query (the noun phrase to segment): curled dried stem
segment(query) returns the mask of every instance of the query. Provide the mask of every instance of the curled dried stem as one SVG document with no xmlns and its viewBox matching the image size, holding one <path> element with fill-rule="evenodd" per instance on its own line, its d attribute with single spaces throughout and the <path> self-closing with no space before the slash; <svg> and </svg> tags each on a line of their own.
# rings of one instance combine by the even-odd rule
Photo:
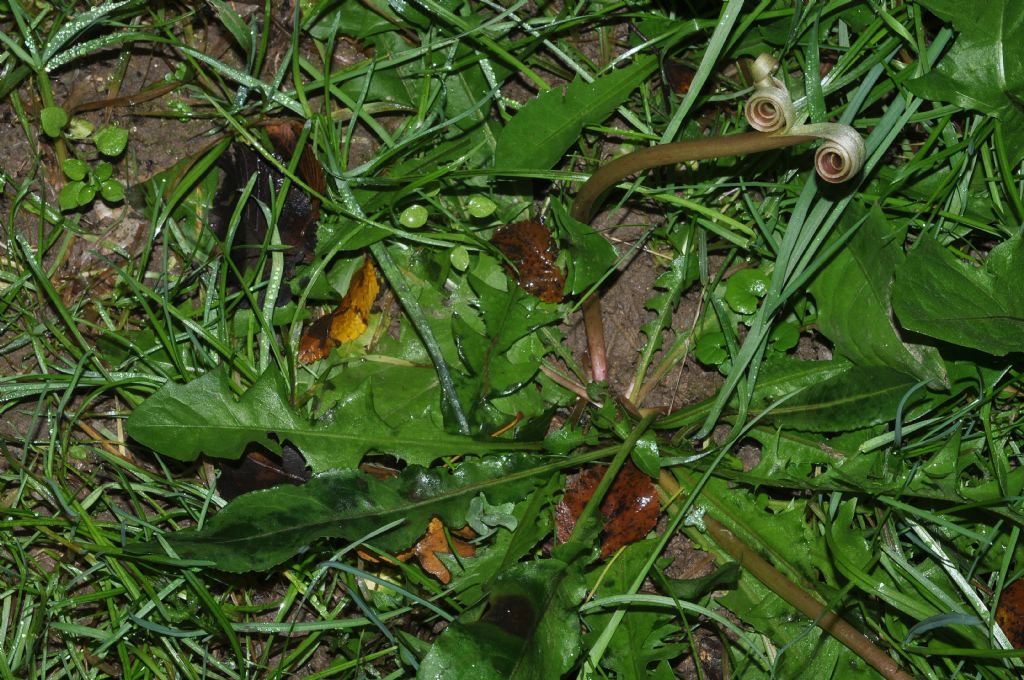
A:
<svg viewBox="0 0 1024 680">
<path fill-rule="evenodd" d="M 846 181 L 860 171 L 865 158 L 865 149 L 860 135 L 848 125 L 833 123 L 796 125 L 797 114 L 785 85 L 774 76 L 779 64 L 772 56 L 763 53 L 751 66 L 756 88 L 748 101 L 745 111 L 748 121 L 757 132 L 685 141 L 646 148 L 621 156 L 598 169 L 579 190 L 573 203 L 570 216 L 579 221 L 589 223 L 594 216 L 606 191 L 624 179 L 638 172 L 663 166 L 730 156 L 738 156 L 787 147 L 820 139 L 826 140 L 816 153 L 815 163 L 816 171 L 823 180 L 833 183 Z M 599 298 L 593 296 L 584 302 L 583 312 L 593 377 L 596 381 L 607 380 L 607 360 Z"/>
</svg>

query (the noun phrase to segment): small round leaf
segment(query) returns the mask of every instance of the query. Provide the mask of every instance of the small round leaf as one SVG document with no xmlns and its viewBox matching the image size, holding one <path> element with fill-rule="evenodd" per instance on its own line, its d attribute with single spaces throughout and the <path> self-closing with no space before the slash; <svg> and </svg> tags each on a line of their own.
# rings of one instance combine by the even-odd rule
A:
<svg viewBox="0 0 1024 680">
<path fill-rule="evenodd" d="M 116 203 L 124 200 L 125 193 L 123 184 L 117 180 L 113 179 L 109 179 L 102 182 L 100 186 L 100 191 L 104 200 L 112 203 Z"/>
<path fill-rule="evenodd" d="M 717 332 L 703 334 L 698 340 L 695 348 L 694 355 L 698 361 L 706 365 L 721 365 L 728 357 L 728 352 L 726 348 L 726 340 L 724 334 Z"/>
<path fill-rule="evenodd" d="M 59 137 L 63 129 L 67 124 L 69 119 L 66 111 L 62 108 L 58 106 L 50 106 L 44 108 L 40 114 L 40 124 L 45 134 L 52 138 Z"/>
<path fill-rule="evenodd" d="M 452 266 L 457 270 L 461 272 L 465 271 L 468 267 L 470 263 L 470 255 L 468 249 L 464 246 L 456 246 L 450 253 L 450 261 Z"/>
<path fill-rule="evenodd" d="M 96 194 L 96 190 L 93 186 L 83 183 L 81 187 L 79 188 L 77 196 L 78 206 L 85 206 L 91 203 L 94 199 Z"/>
<path fill-rule="evenodd" d="M 417 229 L 423 226 L 427 221 L 429 214 L 426 208 L 417 204 L 409 207 L 402 211 L 399 220 L 404 227 L 411 229 Z"/>
<path fill-rule="evenodd" d="M 78 159 L 72 158 L 66 158 L 62 165 L 62 169 L 65 175 L 70 179 L 76 181 L 84 180 L 88 172 L 88 165 L 84 162 Z"/>
<path fill-rule="evenodd" d="M 68 211 L 73 210 L 79 207 L 78 198 L 78 194 L 84 183 L 80 181 L 75 181 L 67 184 L 62 188 L 58 196 L 58 202 L 59 206 L 62 211 Z"/>
<path fill-rule="evenodd" d="M 111 125 L 103 128 L 98 131 L 94 138 L 95 143 L 98 150 L 103 155 L 112 157 L 121 154 L 124 150 L 128 141 L 128 130 L 115 126 Z"/>
<path fill-rule="evenodd" d="M 768 289 L 768 276 L 759 269 L 743 269 L 730 276 L 726 283 L 726 288 L 724 296 L 726 303 L 737 313 L 747 315 L 752 314 L 757 310 L 758 299 L 764 296 Z"/>
<path fill-rule="evenodd" d="M 496 204 L 490 198 L 478 194 L 473 196 L 468 200 L 467 207 L 469 214 L 476 218 L 485 218 L 491 215 L 497 208 Z"/>
<path fill-rule="evenodd" d="M 102 161 L 93 166 L 93 175 L 96 180 L 100 182 L 103 182 L 111 178 L 113 171 L 113 167 L 109 162 Z"/>
</svg>

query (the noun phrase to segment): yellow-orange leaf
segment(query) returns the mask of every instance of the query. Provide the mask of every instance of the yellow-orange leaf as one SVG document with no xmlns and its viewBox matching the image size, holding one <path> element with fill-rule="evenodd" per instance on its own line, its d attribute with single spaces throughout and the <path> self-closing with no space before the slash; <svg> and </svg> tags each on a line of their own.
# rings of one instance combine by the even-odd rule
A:
<svg viewBox="0 0 1024 680">
<path fill-rule="evenodd" d="M 371 307 L 379 292 L 379 286 L 371 259 L 367 257 L 363 266 L 353 274 L 348 291 L 341 303 L 334 312 L 319 319 L 306 330 L 300 340 L 298 358 L 300 363 L 309 363 L 323 358 L 339 343 L 350 342 L 358 338 L 367 329 Z"/>
</svg>

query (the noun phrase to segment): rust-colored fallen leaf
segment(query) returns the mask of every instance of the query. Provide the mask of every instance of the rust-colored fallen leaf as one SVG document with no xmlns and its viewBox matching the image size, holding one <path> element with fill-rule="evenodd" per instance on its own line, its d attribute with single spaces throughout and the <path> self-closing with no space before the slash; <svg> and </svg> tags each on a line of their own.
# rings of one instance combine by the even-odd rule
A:
<svg viewBox="0 0 1024 680">
<path fill-rule="evenodd" d="M 995 616 L 997 622 L 1015 649 L 1024 649 L 1024 579 L 1018 579 L 1003 589 Z"/>
<path fill-rule="evenodd" d="M 555 263 L 558 253 L 557 248 L 547 228 L 537 221 L 528 220 L 508 225 L 497 230 L 491 238 L 491 243 L 497 247 L 514 266 L 515 270 L 509 269 L 509 273 L 526 292 L 537 297 L 544 302 L 556 303 L 562 300 L 565 281 L 563 273 Z"/>
<path fill-rule="evenodd" d="M 689 90 L 696 73 L 694 70 L 680 63 L 670 60 L 666 60 L 663 65 L 666 82 L 672 91 L 678 94 L 686 94 Z"/>
<path fill-rule="evenodd" d="M 397 561 L 406 562 L 415 557 L 425 571 L 436 577 L 442 584 L 448 584 L 452 576 L 437 554 L 451 554 L 452 545 L 461 557 L 471 557 L 475 555 L 475 548 L 461 538 L 474 539 L 476 535 L 468 526 L 450 532 L 451 538 L 451 547 L 445 534 L 443 522 L 439 518 L 435 517 L 430 520 L 426 533 L 408 550 L 396 555 Z M 376 564 L 389 559 L 372 555 L 358 548 L 357 552 L 360 557 L 368 562 Z"/>
<path fill-rule="evenodd" d="M 346 294 L 340 305 L 332 313 L 320 318 L 305 330 L 300 340 L 298 359 L 300 363 L 306 364 L 323 358 L 338 344 L 355 340 L 368 328 L 370 310 L 379 292 L 379 285 L 371 259 L 367 257 L 362 267 L 353 274 Z"/>
<path fill-rule="evenodd" d="M 451 554 L 452 546 L 460 557 L 470 557 L 475 556 L 475 548 L 470 544 L 460 539 L 459 534 L 466 535 L 465 530 L 451 532 L 451 547 L 445 534 L 443 522 L 439 518 L 435 517 L 430 520 L 426 534 L 416 542 L 413 548 L 397 556 L 399 560 L 405 561 L 414 556 L 425 571 L 437 578 L 441 583 L 447 585 L 451 579 L 451 574 L 439 558 L 438 554 Z"/>
<path fill-rule="evenodd" d="M 605 520 L 601 549 L 601 558 L 606 558 L 623 546 L 642 539 L 655 527 L 660 509 L 655 486 L 650 477 L 639 470 L 631 461 L 627 461 L 612 484 L 599 508 Z M 606 468 L 594 466 L 567 477 L 565 495 L 556 507 L 556 535 L 559 542 L 566 542 L 572 534 L 576 522 L 604 475 Z"/>
</svg>

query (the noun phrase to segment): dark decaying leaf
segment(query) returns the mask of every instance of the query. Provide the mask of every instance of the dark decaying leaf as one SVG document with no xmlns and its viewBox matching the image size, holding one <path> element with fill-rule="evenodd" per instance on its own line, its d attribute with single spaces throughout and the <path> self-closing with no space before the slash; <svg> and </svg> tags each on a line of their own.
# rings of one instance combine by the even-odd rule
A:
<svg viewBox="0 0 1024 680">
<path fill-rule="evenodd" d="M 1018 579 L 1003 589 L 995 615 L 998 623 L 1015 649 L 1024 649 L 1024 579 Z"/>
<path fill-rule="evenodd" d="M 217 492 L 223 499 L 230 500 L 248 492 L 270 488 L 283 484 L 301 484 L 310 479 L 310 473 L 300 453 L 293 446 L 285 445 L 279 461 L 258 450 L 249 450 L 239 461 L 222 461 L 219 466 L 220 472 L 217 482 Z"/>
<path fill-rule="evenodd" d="M 380 289 L 371 259 L 367 256 L 363 266 L 354 273 L 349 284 L 348 290 L 339 306 L 331 313 L 322 317 L 308 327 L 300 339 L 298 358 L 299 362 L 305 364 L 324 358 L 339 343 L 350 342 L 358 338 L 368 327 L 370 311 Z"/>
<path fill-rule="evenodd" d="M 324 537 L 358 540 L 395 520 L 405 520 L 399 526 L 372 539 L 373 546 L 393 554 L 411 547 L 423 534 L 434 516 L 448 526 L 464 527 L 471 500 L 482 492 L 494 504 L 517 500 L 527 495 L 539 478 L 530 471 L 536 464 L 531 455 L 514 454 L 473 461 L 463 461 L 454 472 L 410 466 L 396 477 L 383 480 L 357 470 L 340 470 L 318 475 L 302 486 L 284 485 L 239 496 L 209 520 L 201 530 L 169 533 L 163 537 L 181 558 L 208 561 L 218 569 L 231 572 L 257 571 L 272 568 Z M 137 554 L 164 554 L 158 541 L 129 545 L 128 550 Z"/>
<path fill-rule="evenodd" d="M 696 73 L 694 69 L 670 59 L 665 61 L 662 65 L 665 82 L 670 90 L 678 94 L 686 94 L 689 90 Z"/>
<path fill-rule="evenodd" d="M 620 548 L 642 539 L 655 527 L 660 510 L 656 489 L 650 477 L 639 470 L 632 461 L 628 461 L 622 468 L 599 507 L 604 518 L 604 527 L 601 549 L 601 558 L 606 558 Z M 587 468 L 567 478 L 565 495 L 556 508 L 556 535 L 560 543 L 568 541 L 579 517 L 604 475 L 606 468 L 597 466 Z"/>
<path fill-rule="evenodd" d="M 491 241 L 513 265 L 514 269 L 509 268 L 509 274 L 527 292 L 545 302 L 556 303 L 562 300 L 565 282 L 564 275 L 555 262 L 558 255 L 557 248 L 547 228 L 537 221 L 528 220 L 511 224 L 499 229 L 493 234 Z"/>
<path fill-rule="evenodd" d="M 421 664 L 417 678 L 433 680 L 540 680 L 562 677 L 575 663 L 582 644 L 580 621 L 577 609 L 586 591 L 584 580 L 575 566 L 555 559 L 516 563 L 497 576 L 492 586 L 486 612 L 477 620 L 462 618 L 452 623 L 437 640 Z"/>
<path fill-rule="evenodd" d="M 232 257 L 242 271 L 255 264 L 267 235 L 268 224 L 260 203 L 269 208 L 273 201 L 272 187 L 275 194 L 281 190 L 286 177 L 277 168 L 249 146 L 235 141 L 217 162 L 225 174 L 217 194 L 214 221 L 218 237 L 224 238 L 242 191 L 255 173 L 256 180 L 249 198 L 241 212 L 241 217 L 232 244 Z M 285 199 L 277 224 L 282 244 L 290 248 L 285 254 L 286 274 L 297 264 L 308 261 L 313 253 L 316 241 L 315 221 L 319 218 L 320 200 L 292 182 Z M 302 127 L 301 122 L 288 120 L 267 124 L 264 128 L 271 143 L 274 157 L 286 168 L 291 162 Z M 295 174 L 312 189 L 321 195 L 325 189 L 324 172 L 308 143 L 303 148 Z"/>
</svg>

